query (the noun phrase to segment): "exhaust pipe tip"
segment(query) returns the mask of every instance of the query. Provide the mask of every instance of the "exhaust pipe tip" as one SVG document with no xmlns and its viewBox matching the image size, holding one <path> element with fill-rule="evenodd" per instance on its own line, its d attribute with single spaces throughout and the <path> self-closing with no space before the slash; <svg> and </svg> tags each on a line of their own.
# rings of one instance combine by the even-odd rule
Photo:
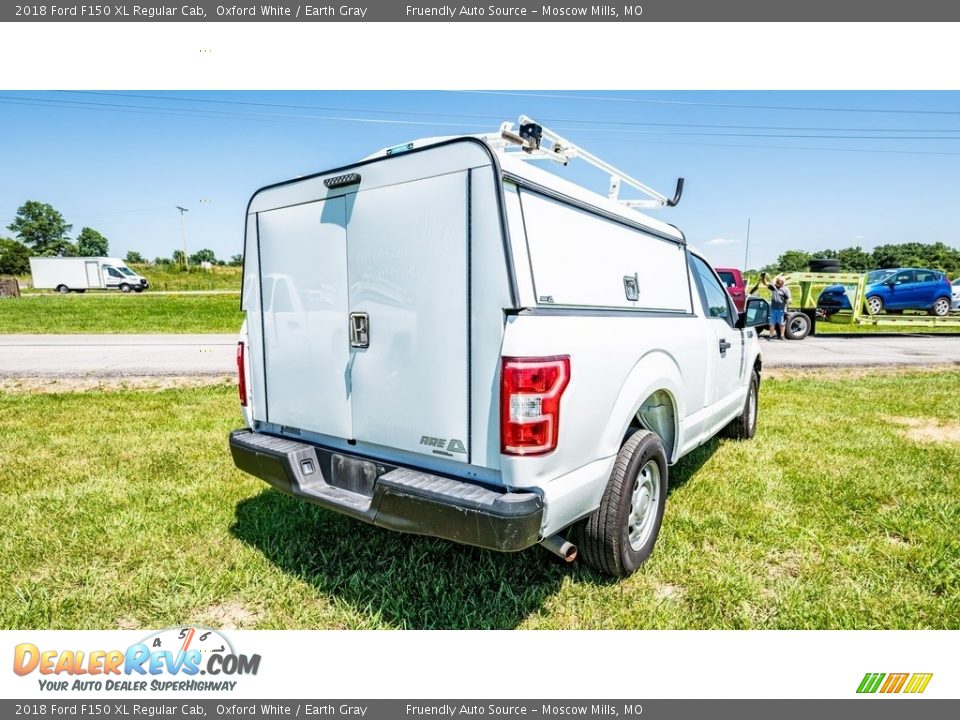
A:
<svg viewBox="0 0 960 720">
<path fill-rule="evenodd" d="M 571 563 L 576 560 L 578 553 L 578 549 L 576 545 L 564 539 L 558 535 L 555 535 L 545 539 L 540 543 L 543 547 L 559 557 L 567 563 Z"/>
</svg>

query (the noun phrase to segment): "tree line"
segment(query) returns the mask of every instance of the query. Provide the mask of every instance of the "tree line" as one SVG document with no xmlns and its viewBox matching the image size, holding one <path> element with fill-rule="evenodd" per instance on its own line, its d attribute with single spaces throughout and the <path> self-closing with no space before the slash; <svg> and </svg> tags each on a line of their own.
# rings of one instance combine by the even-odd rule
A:
<svg viewBox="0 0 960 720">
<path fill-rule="evenodd" d="M 84 226 L 73 243 L 68 236 L 74 226 L 66 222 L 62 214 L 49 204 L 31 200 L 21 205 L 13 221 L 7 228 L 14 233 L 17 239 L 0 237 L 0 274 L 21 274 L 29 272 L 29 256 L 105 256 L 108 252 L 109 244 L 107 238 L 93 228 Z"/>
<path fill-rule="evenodd" d="M 73 227 L 51 204 L 29 200 L 19 207 L 12 223 L 7 226 L 16 238 L 0 237 L 0 274 L 22 275 L 30 272 L 29 261 L 30 256 L 89 257 L 102 257 L 109 255 L 109 240 L 98 231 L 85 225 L 73 242 L 69 237 Z M 175 249 L 169 258 L 157 257 L 153 262 L 157 265 L 179 265 L 185 269 L 189 265 L 199 265 L 203 262 L 219 265 L 240 266 L 243 260 L 242 255 L 234 255 L 228 260 L 218 259 L 212 249 L 204 248 L 192 254 L 185 260 L 183 251 Z M 147 264 L 148 260 L 138 251 L 128 251 L 124 262 Z"/>
<path fill-rule="evenodd" d="M 907 242 L 896 244 L 888 244 L 879 246 L 870 251 L 863 250 L 860 246 L 850 247 L 839 250 L 826 249 L 814 253 L 798 250 L 789 250 L 781 254 L 776 262 L 760 269 L 769 274 L 807 271 L 812 258 L 827 258 L 839 260 L 840 272 L 855 272 L 860 273 L 875 269 L 883 269 L 905 267 L 915 267 L 935 269 L 946 273 L 952 278 L 960 275 L 960 249 L 946 245 L 942 242 L 932 243 Z"/>
</svg>

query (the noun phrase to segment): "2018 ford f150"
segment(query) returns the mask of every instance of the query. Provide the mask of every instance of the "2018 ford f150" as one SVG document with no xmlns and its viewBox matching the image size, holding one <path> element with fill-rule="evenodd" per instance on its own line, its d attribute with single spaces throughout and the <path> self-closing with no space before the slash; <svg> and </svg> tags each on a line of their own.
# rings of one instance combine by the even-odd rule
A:
<svg viewBox="0 0 960 720">
<path fill-rule="evenodd" d="M 246 315 L 238 347 L 239 391 L 247 426 L 230 434 L 234 464 L 286 493 L 379 526 L 505 551 L 518 551 L 540 543 L 569 560 L 577 555 L 600 571 L 623 577 L 637 568 L 653 550 L 665 509 L 670 465 L 721 431 L 740 439 L 754 436 L 762 361 L 754 328 L 767 322 L 767 302 L 753 297 L 739 314 L 716 273 L 675 227 L 608 198 L 532 165 L 531 159 L 570 159 L 571 144 L 528 120 L 517 134 L 505 123 L 499 135 L 422 140 L 382 151 L 356 164 L 266 187 L 253 194 L 247 210 L 242 304 Z M 675 204 L 671 201 L 654 193 L 656 204 Z"/>
</svg>

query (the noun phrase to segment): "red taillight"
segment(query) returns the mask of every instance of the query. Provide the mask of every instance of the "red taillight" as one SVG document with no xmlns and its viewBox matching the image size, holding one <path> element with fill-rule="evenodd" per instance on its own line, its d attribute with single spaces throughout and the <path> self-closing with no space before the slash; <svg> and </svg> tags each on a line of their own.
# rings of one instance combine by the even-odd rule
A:
<svg viewBox="0 0 960 720">
<path fill-rule="evenodd" d="M 237 346 L 237 355 L 238 389 L 240 402 L 243 407 L 247 407 L 247 395 L 245 371 L 245 367 L 244 342 L 239 342 Z"/>
<path fill-rule="evenodd" d="M 534 455 L 546 453 L 556 449 L 558 441 L 561 397 L 570 380 L 570 360 L 568 355 L 536 358 L 503 357 L 502 361 L 501 378 L 501 453 L 509 455 Z"/>
</svg>

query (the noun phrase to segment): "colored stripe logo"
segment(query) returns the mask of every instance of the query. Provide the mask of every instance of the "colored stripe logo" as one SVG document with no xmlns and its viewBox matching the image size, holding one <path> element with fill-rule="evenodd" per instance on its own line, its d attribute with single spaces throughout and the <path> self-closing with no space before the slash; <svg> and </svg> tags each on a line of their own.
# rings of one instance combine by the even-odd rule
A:
<svg viewBox="0 0 960 720">
<path fill-rule="evenodd" d="M 933 677 L 933 673 L 866 673 L 856 691 L 859 694 L 871 694 L 875 693 L 888 694 L 900 693 L 915 694 L 923 693 Z"/>
</svg>

